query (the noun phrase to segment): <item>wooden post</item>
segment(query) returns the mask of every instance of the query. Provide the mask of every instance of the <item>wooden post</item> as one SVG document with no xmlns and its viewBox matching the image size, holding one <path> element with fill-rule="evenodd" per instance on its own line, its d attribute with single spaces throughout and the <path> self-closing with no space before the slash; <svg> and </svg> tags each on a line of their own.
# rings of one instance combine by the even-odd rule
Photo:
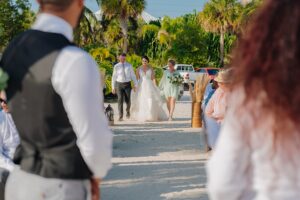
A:
<svg viewBox="0 0 300 200">
<path fill-rule="evenodd" d="M 194 86 L 194 91 L 190 82 L 189 83 L 189 89 L 192 101 L 192 109 L 191 124 L 192 128 L 201 128 L 203 124 L 202 123 L 202 109 L 201 107 L 204 94 L 206 87 L 209 81 L 209 77 L 205 74 L 202 74 L 197 77 L 196 82 Z"/>
</svg>

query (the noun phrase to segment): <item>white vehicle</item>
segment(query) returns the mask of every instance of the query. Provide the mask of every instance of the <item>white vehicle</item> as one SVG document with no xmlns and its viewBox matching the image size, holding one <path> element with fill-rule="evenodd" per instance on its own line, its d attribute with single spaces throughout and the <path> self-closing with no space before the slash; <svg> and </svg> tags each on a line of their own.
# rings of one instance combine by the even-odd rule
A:
<svg viewBox="0 0 300 200">
<path fill-rule="evenodd" d="M 195 82 L 198 75 L 205 73 L 206 72 L 199 71 L 201 72 L 195 72 L 194 67 L 192 65 L 186 64 L 176 64 L 175 66 L 175 70 L 177 70 L 184 79 L 184 83 L 188 83 L 188 79 L 189 80 L 193 83 Z M 163 67 L 166 69 L 169 67 L 167 66 Z"/>
<path fill-rule="evenodd" d="M 191 85 L 194 86 L 195 81 L 196 83 L 197 76 L 201 74 L 206 73 L 206 71 L 202 71 L 196 72 L 195 71 L 193 66 L 188 64 L 176 64 L 175 66 L 175 70 L 177 70 L 184 79 L 184 81 L 183 88 L 181 92 L 183 95 L 183 90 L 188 90 L 188 82 L 191 82 Z M 168 69 L 168 66 L 163 67 L 166 69 Z"/>
<path fill-rule="evenodd" d="M 189 79 L 193 84 L 195 82 L 198 75 L 202 73 L 203 72 L 195 72 L 194 67 L 192 65 L 184 64 L 177 64 L 176 63 L 175 68 L 180 74 L 184 79 L 184 82 L 187 83 L 188 83 Z"/>
</svg>

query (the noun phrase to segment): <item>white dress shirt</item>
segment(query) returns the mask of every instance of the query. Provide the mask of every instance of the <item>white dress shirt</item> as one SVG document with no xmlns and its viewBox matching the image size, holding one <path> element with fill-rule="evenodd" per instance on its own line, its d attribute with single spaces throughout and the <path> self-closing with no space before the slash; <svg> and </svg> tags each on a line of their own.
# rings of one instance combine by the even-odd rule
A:
<svg viewBox="0 0 300 200">
<path fill-rule="evenodd" d="M 112 134 L 108 126 L 108 123 L 103 110 L 103 97 L 101 92 L 103 87 L 101 83 L 97 65 L 91 56 L 84 51 L 74 46 L 70 46 L 64 48 L 59 55 L 55 63 L 52 73 L 52 83 L 55 90 L 60 96 L 62 98 L 64 106 L 77 137 L 77 143 L 83 158 L 95 177 L 103 178 L 111 167 L 112 145 Z M 34 29 L 47 32 L 59 33 L 63 35 L 71 41 L 73 40 L 73 30 L 70 24 L 58 17 L 48 14 L 42 13 L 44 14 L 39 14 L 33 28 Z"/>
<path fill-rule="evenodd" d="M 259 97 L 246 108 L 244 105 L 244 91 L 236 91 L 230 99 L 230 105 L 215 149 L 211 158 L 208 163 L 208 188 L 211 200 L 300 200 L 300 175 L 299 138 L 300 133 L 299 130 L 290 130 L 282 131 L 277 138 L 278 145 L 274 146 L 274 136 L 273 127 L 276 122 L 273 117 L 268 114 L 262 113 Z M 261 122 L 257 123 L 253 118 L 252 112 L 261 117 Z M 243 111 L 242 113 L 240 107 L 243 104 Z"/>
<path fill-rule="evenodd" d="M 6 169 L 10 171 L 13 170 L 14 166 L 15 166 L 12 160 L 16 148 L 19 144 L 20 142 L 18 133 L 16 127 L 10 114 L 3 111 L 0 111 L 0 167 Z"/>
<path fill-rule="evenodd" d="M 132 80 L 134 83 L 135 87 L 137 87 L 137 81 L 135 73 L 133 69 L 132 65 L 126 62 L 124 64 L 120 62 L 121 63 L 116 64 L 114 67 L 112 78 L 112 89 L 115 89 L 115 82 L 126 83 L 124 82 L 129 82 Z"/>
</svg>

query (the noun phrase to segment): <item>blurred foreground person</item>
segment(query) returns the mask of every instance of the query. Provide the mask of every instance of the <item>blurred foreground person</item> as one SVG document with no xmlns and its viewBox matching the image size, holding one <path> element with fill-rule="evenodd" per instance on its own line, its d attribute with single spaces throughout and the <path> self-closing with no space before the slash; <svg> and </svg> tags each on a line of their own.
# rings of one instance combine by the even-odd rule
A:
<svg viewBox="0 0 300 200">
<path fill-rule="evenodd" d="M 299 0 L 266 0 L 265 4 L 253 21 L 250 29 L 241 41 L 234 57 L 235 75 L 235 80 L 228 110 L 216 148 L 211 159 L 208 164 L 208 187 L 211 200 L 300 200 L 300 194 L 300 92 L 300 5 Z"/>
<path fill-rule="evenodd" d="M 73 43 L 73 30 L 78 24 L 84 5 L 84 0 L 38 0 L 41 12 L 37 17 L 32 29 L 22 34 L 13 40 L 4 53 L 0 64 L 10 77 L 7 90 L 7 97 L 21 140 L 21 145 L 17 148 L 14 159 L 15 164 L 20 164 L 20 170 L 14 170 L 9 177 L 6 186 L 6 200 L 36 200 L 45 199 L 74 200 L 99 199 L 99 188 L 100 178 L 104 177 L 111 166 L 111 150 L 112 138 L 103 109 L 103 95 L 98 92 L 102 90 L 99 74 L 96 63 L 88 54 L 76 47 Z"/>
</svg>

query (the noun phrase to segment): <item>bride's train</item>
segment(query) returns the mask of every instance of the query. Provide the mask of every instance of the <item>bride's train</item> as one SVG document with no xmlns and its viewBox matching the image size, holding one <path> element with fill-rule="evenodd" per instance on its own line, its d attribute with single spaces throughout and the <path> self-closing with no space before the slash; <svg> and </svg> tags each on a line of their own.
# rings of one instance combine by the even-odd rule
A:
<svg viewBox="0 0 300 200">
<path fill-rule="evenodd" d="M 147 121 L 162 121 L 167 120 L 167 116 L 163 108 L 163 101 L 161 97 L 159 89 L 155 85 L 151 79 L 152 71 L 151 69 L 148 69 L 146 73 L 141 69 L 139 69 L 140 80 L 139 81 L 138 87 L 136 92 L 132 92 L 131 99 L 131 115 L 133 119 L 144 122 Z"/>
</svg>

